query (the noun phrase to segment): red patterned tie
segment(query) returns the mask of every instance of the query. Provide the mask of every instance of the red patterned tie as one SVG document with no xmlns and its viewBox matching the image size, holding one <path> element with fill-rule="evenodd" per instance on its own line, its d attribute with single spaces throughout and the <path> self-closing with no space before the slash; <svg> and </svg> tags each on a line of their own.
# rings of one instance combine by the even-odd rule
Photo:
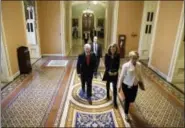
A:
<svg viewBox="0 0 185 128">
<path fill-rule="evenodd" d="M 88 66 L 90 62 L 90 55 L 87 55 L 86 62 Z"/>
</svg>

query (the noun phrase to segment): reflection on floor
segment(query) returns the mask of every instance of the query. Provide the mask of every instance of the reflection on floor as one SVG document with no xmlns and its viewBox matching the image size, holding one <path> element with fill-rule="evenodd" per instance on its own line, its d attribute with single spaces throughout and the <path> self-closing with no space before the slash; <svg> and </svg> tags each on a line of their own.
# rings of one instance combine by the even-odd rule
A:
<svg viewBox="0 0 185 128">
<path fill-rule="evenodd" d="M 106 126 L 107 121 L 112 126 L 123 126 L 142 127 L 146 126 L 159 127 L 184 127 L 184 95 L 183 95 L 172 88 L 149 69 L 143 65 L 143 71 L 145 75 L 145 81 L 146 91 L 139 90 L 137 100 L 131 107 L 130 114 L 131 122 L 126 122 L 124 118 L 123 107 L 124 102 L 123 101 L 124 97 L 122 93 L 119 94 L 119 109 L 114 109 L 112 105 L 112 100 L 109 101 L 105 100 L 105 83 L 101 81 L 102 76 L 104 69 L 102 60 L 99 68 L 100 76 L 96 79 L 93 80 L 93 91 L 94 96 L 92 105 L 89 105 L 85 98 L 85 95 L 81 94 L 80 82 L 75 70 L 76 62 L 75 58 L 57 57 L 44 57 L 34 64 L 33 72 L 31 74 L 23 76 L 24 75 L 19 76 L 16 80 L 11 83 L 1 91 L 2 125 L 4 127 L 45 127 L 49 127 L 53 126 L 57 127 L 62 126 Z M 66 67 L 48 67 L 47 65 L 52 60 L 69 60 Z M 121 60 L 122 64 L 127 60 Z M 106 121 L 101 119 L 108 119 Z"/>
<path fill-rule="evenodd" d="M 39 58 L 31 58 L 31 64 L 34 64 L 38 59 Z"/>
<path fill-rule="evenodd" d="M 73 39 L 72 46 L 72 48 L 69 54 L 69 56 L 77 56 L 83 52 L 84 41 L 80 38 L 76 39 Z M 102 51 L 104 56 L 104 39 L 98 39 L 98 43 L 102 46 Z"/>
</svg>

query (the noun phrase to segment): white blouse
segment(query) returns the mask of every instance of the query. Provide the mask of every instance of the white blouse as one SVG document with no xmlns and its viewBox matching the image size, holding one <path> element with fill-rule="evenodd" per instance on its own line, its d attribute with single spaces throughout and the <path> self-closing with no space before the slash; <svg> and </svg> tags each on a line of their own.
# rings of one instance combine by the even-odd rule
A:
<svg viewBox="0 0 185 128">
<path fill-rule="evenodd" d="M 138 81 L 142 81 L 141 67 L 141 63 L 139 62 L 136 63 L 136 66 L 134 66 L 131 62 L 131 61 L 128 62 L 124 64 L 123 63 L 122 70 L 120 75 L 119 84 L 119 88 L 123 82 L 125 84 L 129 86 L 127 87 L 132 87 L 133 85 L 137 85 L 138 83 Z"/>
</svg>

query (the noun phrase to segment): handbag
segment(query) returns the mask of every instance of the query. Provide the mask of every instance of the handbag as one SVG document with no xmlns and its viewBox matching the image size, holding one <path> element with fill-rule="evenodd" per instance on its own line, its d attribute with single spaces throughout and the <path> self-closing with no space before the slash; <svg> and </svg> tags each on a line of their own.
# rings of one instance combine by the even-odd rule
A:
<svg viewBox="0 0 185 128">
<path fill-rule="evenodd" d="M 139 81 L 138 84 L 138 85 L 141 90 L 145 90 L 145 88 L 143 82 Z"/>
</svg>

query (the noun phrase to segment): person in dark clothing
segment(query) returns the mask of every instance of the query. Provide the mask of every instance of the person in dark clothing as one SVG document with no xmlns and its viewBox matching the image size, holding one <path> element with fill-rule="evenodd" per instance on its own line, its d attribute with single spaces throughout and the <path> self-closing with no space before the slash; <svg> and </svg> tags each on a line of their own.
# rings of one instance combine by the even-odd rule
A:
<svg viewBox="0 0 185 128">
<path fill-rule="evenodd" d="M 93 43 L 93 39 L 95 35 L 94 31 L 94 27 L 90 32 L 91 43 L 92 41 Z"/>
<path fill-rule="evenodd" d="M 100 44 L 98 44 L 96 35 L 94 38 L 94 40 L 91 44 L 91 51 L 95 53 L 93 54 L 95 54 L 97 59 L 96 64 L 95 73 L 94 74 L 96 78 L 97 76 L 97 71 L 99 66 L 100 60 L 100 59 L 102 56 L 102 49 Z"/>
<path fill-rule="evenodd" d="M 81 78 L 81 82 L 83 94 L 85 93 L 85 84 L 87 84 L 87 97 L 90 105 L 91 104 L 92 104 L 91 98 L 92 94 L 92 83 L 93 75 L 95 71 L 96 63 L 96 59 L 95 54 L 91 52 L 91 48 L 90 44 L 85 44 L 84 47 L 84 52 L 78 56 L 77 65 L 77 73 L 80 78 Z"/>
<path fill-rule="evenodd" d="M 114 102 L 114 106 L 115 108 L 119 107 L 117 105 L 117 85 L 118 77 L 118 73 L 120 62 L 120 54 L 119 56 L 118 51 L 117 44 L 113 44 L 109 46 L 108 52 L 105 56 L 105 60 L 104 65 L 105 63 L 105 69 L 106 69 L 104 73 L 103 80 L 103 81 L 107 81 L 106 85 L 107 93 L 107 97 L 108 101 L 110 98 L 109 94 L 110 86 L 110 82 L 114 83 L 113 84 L 113 92 Z"/>
<path fill-rule="evenodd" d="M 89 33 L 88 32 L 84 32 L 83 34 L 84 44 L 87 44 L 89 39 Z"/>
</svg>

